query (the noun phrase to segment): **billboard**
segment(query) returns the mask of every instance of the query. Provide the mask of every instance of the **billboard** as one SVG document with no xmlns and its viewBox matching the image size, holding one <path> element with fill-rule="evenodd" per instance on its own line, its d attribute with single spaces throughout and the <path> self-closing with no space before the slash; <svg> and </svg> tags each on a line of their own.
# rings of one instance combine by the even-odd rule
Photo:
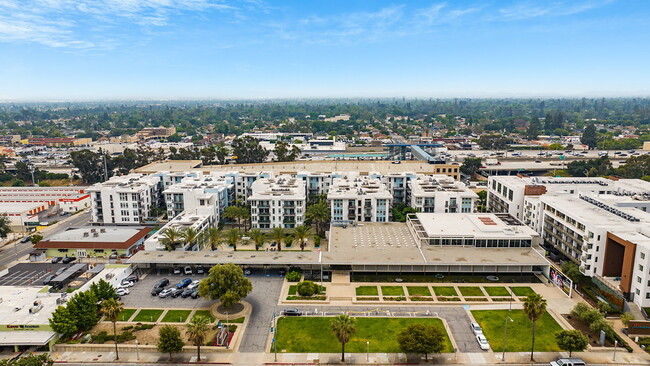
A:
<svg viewBox="0 0 650 366">
<path fill-rule="evenodd" d="M 552 283 L 563 291 L 570 298 L 573 284 L 571 279 L 570 279 L 559 270 L 555 267 L 551 265 L 550 268 L 549 277 Z"/>
</svg>

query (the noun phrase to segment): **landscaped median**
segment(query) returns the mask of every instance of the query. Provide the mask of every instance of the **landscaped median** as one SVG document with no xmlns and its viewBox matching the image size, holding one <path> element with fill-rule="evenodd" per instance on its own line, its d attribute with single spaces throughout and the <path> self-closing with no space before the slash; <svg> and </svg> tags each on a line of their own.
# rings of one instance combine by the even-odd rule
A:
<svg viewBox="0 0 650 366">
<path fill-rule="evenodd" d="M 368 351 L 372 353 L 397 353 L 402 352 L 397 341 L 397 335 L 410 324 L 422 324 L 435 326 L 442 330 L 445 335 L 445 353 L 453 352 L 453 347 L 442 320 L 437 318 L 407 318 L 357 317 L 356 322 L 356 332 L 346 345 L 346 352 L 357 353 L 364 353 Z M 275 337 L 278 352 L 295 353 L 334 353 L 341 352 L 341 345 L 330 329 L 331 317 L 281 317 L 278 321 Z"/>
<path fill-rule="evenodd" d="M 466 286 L 453 284 L 445 285 L 428 285 L 424 284 L 400 285 L 364 284 L 355 287 L 355 297 L 353 301 L 358 303 L 369 302 L 421 302 L 441 303 L 452 302 L 475 303 L 504 302 L 522 302 L 526 296 L 536 293 L 530 286 L 508 286 L 478 285 Z"/>
</svg>

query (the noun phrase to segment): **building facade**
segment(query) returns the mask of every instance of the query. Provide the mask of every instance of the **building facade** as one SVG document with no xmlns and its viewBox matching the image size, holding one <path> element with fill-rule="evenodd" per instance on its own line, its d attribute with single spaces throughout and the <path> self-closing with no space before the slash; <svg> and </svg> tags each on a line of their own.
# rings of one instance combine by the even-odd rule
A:
<svg viewBox="0 0 650 366">
<path fill-rule="evenodd" d="M 331 211 L 331 222 L 343 224 L 357 222 L 386 222 L 390 221 L 390 210 L 394 199 L 386 187 L 379 179 L 363 175 L 352 175 L 339 178 L 335 178 L 327 196 Z"/>
</svg>

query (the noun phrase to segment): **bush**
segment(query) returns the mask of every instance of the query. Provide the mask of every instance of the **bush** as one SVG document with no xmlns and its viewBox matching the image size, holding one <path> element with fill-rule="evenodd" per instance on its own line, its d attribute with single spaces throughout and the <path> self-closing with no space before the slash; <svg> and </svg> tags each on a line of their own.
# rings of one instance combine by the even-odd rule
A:
<svg viewBox="0 0 650 366">
<path fill-rule="evenodd" d="M 584 312 L 580 318 L 583 321 L 588 324 L 591 324 L 598 321 L 602 320 L 604 317 L 602 313 L 596 309 L 589 309 L 588 311 Z"/>
<path fill-rule="evenodd" d="M 583 314 L 588 311 L 591 310 L 591 307 L 585 303 L 577 303 L 573 308 L 570 313 L 571 315 L 576 317 L 582 320 L 583 318 Z"/>
<path fill-rule="evenodd" d="M 302 272 L 291 270 L 286 275 L 286 277 L 287 281 L 292 282 L 299 282 L 302 278 Z"/>
<path fill-rule="evenodd" d="M 319 248 L 321 244 L 321 237 L 317 235 L 315 236 L 314 237 L 314 246 L 315 248 Z"/>
<path fill-rule="evenodd" d="M 135 327 L 131 325 L 128 326 L 126 326 L 122 328 L 123 331 L 127 331 L 132 329 Z"/>
<path fill-rule="evenodd" d="M 136 338 L 131 331 L 125 331 L 117 336 L 117 342 L 120 343 L 124 343 L 124 342 L 132 340 Z"/>
<path fill-rule="evenodd" d="M 138 326 L 137 324 L 134 328 L 135 331 L 144 330 L 152 329 L 154 326 L 154 324 L 140 324 L 140 322 Z M 123 329 L 126 330 L 128 329 Z"/>
<path fill-rule="evenodd" d="M 94 343 L 100 344 L 104 343 L 108 340 L 110 339 L 112 340 L 113 339 L 112 335 L 110 336 L 109 337 L 106 331 L 102 331 L 92 337 L 91 342 Z"/>
<path fill-rule="evenodd" d="M 596 320 L 593 322 L 589 323 L 589 324 L 590 329 L 595 333 L 599 335 L 600 331 L 604 331 L 607 335 L 611 337 L 613 335 L 614 331 L 612 326 L 608 321 L 601 317 L 601 318 Z"/>
<path fill-rule="evenodd" d="M 302 281 L 304 282 L 300 282 L 297 286 L 297 292 L 302 296 L 311 296 L 317 293 L 319 289 L 317 285 L 311 281 Z"/>
<path fill-rule="evenodd" d="M 228 331 L 232 333 L 234 333 L 237 329 L 237 325 L 233 324 L 232 324 L 228 326 Z"/>
</svg>

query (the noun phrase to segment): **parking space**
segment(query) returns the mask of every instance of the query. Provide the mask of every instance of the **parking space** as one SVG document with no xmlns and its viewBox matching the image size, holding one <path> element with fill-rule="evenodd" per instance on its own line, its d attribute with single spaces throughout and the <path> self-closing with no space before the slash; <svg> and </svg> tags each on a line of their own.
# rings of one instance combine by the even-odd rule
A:
<svg viewBox="0 0 650 366">
<path fill-rule="evenodd" d="M 163 278 L 169 279 L 170 283 L 166 288 L 172 288 L 184 278 L 189 278 L 193 280 L 202 280 L 207 275 L 177 275 L 169 274 L 167 270 L 162 270 L 160 275 L 157 270 L 151 272 L 139 281 L 135 283 L 134 287 L 129 288 L 130 294 L 121 297 L 125 307 L 146 308 L 206 308 L 215 302 L 201 298 L 193 299 L 190 297 L 184 298 L 180 297 L 174 298 L 171 297 L 163 298 L 151 295 L 154 284 Z"/>
<path fill-rule="evenodd" d="M 43 281 L 47 276 L 56 274 L 62 268 L 68 268 L 72 264 L 63 264 L 59 263 L 55 264 L 49 263 L 20 263 L 8 269 L 8 273 L 0 278 L 0 286 L 43 286 Z"/>
</svg>

